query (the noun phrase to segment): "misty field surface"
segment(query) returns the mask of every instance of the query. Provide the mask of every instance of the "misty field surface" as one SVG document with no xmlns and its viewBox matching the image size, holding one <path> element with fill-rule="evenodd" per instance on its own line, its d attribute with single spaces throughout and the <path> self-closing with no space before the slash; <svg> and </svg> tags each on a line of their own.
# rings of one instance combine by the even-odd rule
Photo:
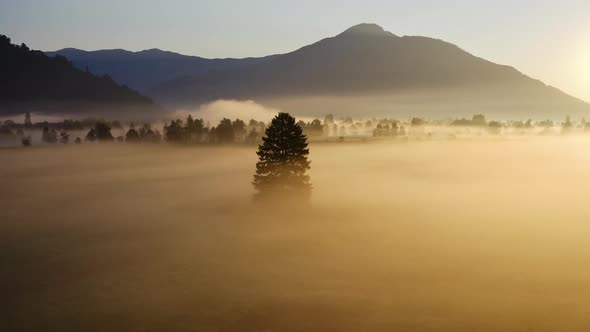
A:
<svg viewBox="0 0 590 332">
<path fill-rule="evenodd" d="M 272 208 L 253 204 L 251 182 L 256 162 L 255 147 L 180 147 L 165 145 L 84 144 L 80 146 L 39 147 L 0 150 L 0 284 L 1 292 L 0 331 L 590 331 L 590 137 L 521 137 L 446 141 L 311 144 L 313 196 L 311 208 L 277 200 Z"/>
</svg>

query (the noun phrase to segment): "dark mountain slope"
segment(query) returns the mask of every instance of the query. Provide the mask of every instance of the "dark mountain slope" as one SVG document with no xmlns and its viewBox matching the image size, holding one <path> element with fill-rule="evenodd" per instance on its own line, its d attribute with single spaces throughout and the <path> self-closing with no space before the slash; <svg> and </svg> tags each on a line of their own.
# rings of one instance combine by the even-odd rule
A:
<svg viewBox="0 0 590 332">
<path fill-rule="evenodd" d="M 39 51 L 33 51 L 24 45 L 19 46 L 11 44 L 10 40 L 7 36 L 0 35 L 0 102 L 0 114 L 4 115 L 38 110 L 47 113 L 90 113 L 97 116 L 96 111 L 107 112 L 125 108 L 132 109 L 140 109 L 144 112 L 154 112 L 160 110 L 150 99 L 127 87 L 118 85 L 108 76 L 101 77 L 76 69 L 66 58 L 60 57 L 51 58 Z"/>
</svg>

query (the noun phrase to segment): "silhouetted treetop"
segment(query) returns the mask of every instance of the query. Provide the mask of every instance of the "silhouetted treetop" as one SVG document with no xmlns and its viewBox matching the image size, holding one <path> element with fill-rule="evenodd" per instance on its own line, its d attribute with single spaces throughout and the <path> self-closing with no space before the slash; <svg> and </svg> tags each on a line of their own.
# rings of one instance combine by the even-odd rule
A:
<svg viewBox="0 0 590 332">
<path fill-rule="evenodd" d="M 111 132 L 111 127 L 107 124 L 104 122 L 97 122 L 94 128 L 95 133 L 97 141 L 109 142 L 107 141 L 112 141 L 115 139 L 114 138 Z"/>
<path fill-rule="evenodd" d="M 257 152 L 259 159 L 256 165 L 256 173 L 254 177 L 253 184 L 257 192 L 257 198 L 272 194 L 285 195 L 291 197 L 309 197 L 312 188 L 309 175 L 305 174 L 310 169 L 309 152 L 307 138 L 293 117 L 287 113 L 279 113 L 272 121 L 270 126 L 266 129 L 265 136 Z"/>
<path fill-rule="evenodd" d="M 128 142 L 138 142 L 140 141 L 140 137 L 138 132 L 134 129 L 132 128 L 128 130 L 125 137 L 125 141 Z"/>
<path fill-rule="evenodd" d="M 225 118 L 220 121 L 220 122 L 216 129 L 215 134 L 216 132 L 216 138 L 218 143 L 233 143 L 235 139 L 235 134 L 233 125 L 230 119 Z"/>
</svg>

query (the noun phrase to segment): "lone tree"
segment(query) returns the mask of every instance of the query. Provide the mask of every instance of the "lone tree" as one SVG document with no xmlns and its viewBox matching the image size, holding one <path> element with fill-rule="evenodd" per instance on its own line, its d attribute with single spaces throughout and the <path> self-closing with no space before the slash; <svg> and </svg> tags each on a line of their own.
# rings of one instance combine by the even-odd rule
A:
<svg viewBox="0 0 590 332">
<path fill-rule="evenodd" d="M 256 165 L 256 173 L 252 182 L 257 192 L 254 198 L 276 197 L 302 199 L 309 199 L 312 188 L 310 177 L 305 173 L 310 169 L 309 152 L 307 138 L 302 129 L 295 121 L 294 117 L 287 113 L 279 113 L 272 121 L 270 126 L 266 130 L 265 135 L 262 139 L 263 143 L 259 147 L 257 153 L 259 160 Z"/>
</svg>

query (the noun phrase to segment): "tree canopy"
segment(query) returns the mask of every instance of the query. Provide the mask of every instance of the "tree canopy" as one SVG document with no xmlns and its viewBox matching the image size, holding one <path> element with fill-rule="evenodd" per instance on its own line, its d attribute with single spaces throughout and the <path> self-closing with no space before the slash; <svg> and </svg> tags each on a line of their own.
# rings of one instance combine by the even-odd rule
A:
<svg viewBox="0 0 590 332">
<path fill-rule="evenodd" d="M 302 129 L 296 122 L 294 117 L 287 113 L 279 113 L 272 121 L 267 129 L 257 152 L 259 159 L 256 165 L 256 172 L 254 176 L 253 184 L 257 192 L 255 198 L 269 197 L 309 198 L 312 188 L 310 177 L 306 172 L 310 169 L 309 152 L 307 138 Z"/>
</svg>

